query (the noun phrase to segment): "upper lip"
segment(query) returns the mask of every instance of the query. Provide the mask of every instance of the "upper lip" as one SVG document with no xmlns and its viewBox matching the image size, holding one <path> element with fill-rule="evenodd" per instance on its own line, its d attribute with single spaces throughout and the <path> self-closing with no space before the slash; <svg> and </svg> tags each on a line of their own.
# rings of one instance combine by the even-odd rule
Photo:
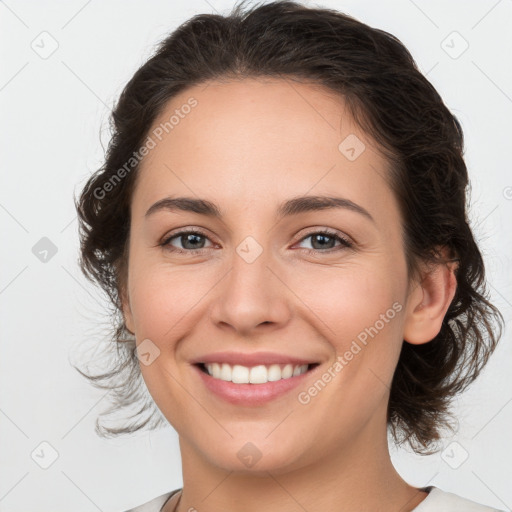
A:
<svg viewBox="0 0 512 512">
<path fill-rule="evenodd" d="M 270 352 L 240 353 L 239 352 L 215 352 L 199 357 L 192 362 L 193 364 L 206 363 L 226 363 L 232 365 L 240 365 L 250 367 L 258 365 L 285 364 L 300 365 L 317 363 L 317 361 L 304 359 L 289 355 Z"/>
</svg>

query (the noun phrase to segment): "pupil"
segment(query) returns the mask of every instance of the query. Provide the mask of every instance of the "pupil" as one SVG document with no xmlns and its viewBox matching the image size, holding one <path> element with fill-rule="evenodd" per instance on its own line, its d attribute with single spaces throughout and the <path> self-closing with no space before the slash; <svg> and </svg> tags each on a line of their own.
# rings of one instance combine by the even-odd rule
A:
<svg viewBox="0 0 512 512">
<path fill-rule="evenodd" d="M 326 238 L 328 242 L 330 239 L 332 242 L 333 238 L 327 235 L 317 234 L 319 235 L 314 236 L 313 239 L 313 245 L 314 247 L 314 242 L 318 239 L 323 239 L 325 242 Z M 324 247 L 325 248 L 326 243 L 320 243 L 320 248 Z"/>
<path fill-rule="evenodd" d="M 187 248 L 186 244 L 190 242 L 191 242 L 195 237 L 196 241 L 202 236 L 195 234 L 189 234 L 184 236 L 185 240 L 186 238 L 186 243 L 183 245 Z M 192 244 L 192 247 L 187 247 L 193 249 L 197 248 L 197 245 Z"/>
<path fill-rule="evenodd" d="M 327 235 L 319 234 L 313 237 L 313 246 L 316 242 L 320 242 L 319 243 L 320 248 L 325 247 L 329 242 L 334 240 L 332 236 Z M 184 247 L 188 243 L 192 243 L 192 249 L 197 248 L 197 244 L 194 244 L 194 239 L 196 243 L 201 237 L 201 235 L 193 234 L 189 234 L 184 236 L 186 240 Z"/>
</svg>

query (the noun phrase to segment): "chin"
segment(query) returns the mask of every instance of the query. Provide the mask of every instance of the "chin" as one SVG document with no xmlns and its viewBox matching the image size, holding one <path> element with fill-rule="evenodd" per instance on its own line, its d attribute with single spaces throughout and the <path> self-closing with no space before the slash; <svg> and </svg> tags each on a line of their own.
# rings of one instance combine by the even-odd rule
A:
<svg viewBox="0 0 512 512">
<path fill-rule="evenodd" d="M 214 465 L 226 471 L 249 474 L 257 476 L 268 477 L 269 472 L 274 474 L 285 473 L 306 463 L 303 458 L 304 440 L 297 439 L 296 447 L 291 443 L 287 443 L 277 438 L 273 441 L 264 438 L 269 434 L 264 434 L 259 442 L 257 436 L 253 436 L 249 439 L 237 437 L 226 443 L 217 443 L 216 451 L 212 451 L 212 445 L 205 447 L 204 456 Z"/>
</svg>

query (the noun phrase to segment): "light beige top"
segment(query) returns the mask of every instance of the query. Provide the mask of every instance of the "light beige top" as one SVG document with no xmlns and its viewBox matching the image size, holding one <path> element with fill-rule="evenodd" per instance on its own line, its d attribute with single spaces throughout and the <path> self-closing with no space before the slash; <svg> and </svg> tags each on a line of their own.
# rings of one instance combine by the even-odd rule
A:
<svg viewBox="0 0 512 512">
<path fill-rule="evenodd" d="M 429 494 L 412 512 L 504 512 L 504 511 L 485 506 L 452 493 L 444 491 L 436 486 L 430 486 L 421 489 Z M 161 512 L 165 504 L 171 512 L 175 512 L 181 496 L 181 488 L 162 495 L 146 503 L 125 512 Z"/>
</svg>

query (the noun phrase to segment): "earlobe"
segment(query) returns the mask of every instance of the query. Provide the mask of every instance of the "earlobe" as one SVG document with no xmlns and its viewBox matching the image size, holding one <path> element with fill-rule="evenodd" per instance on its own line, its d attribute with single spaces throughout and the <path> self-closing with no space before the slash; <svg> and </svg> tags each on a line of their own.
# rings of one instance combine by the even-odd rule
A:
<svg viewBox="0 0 512 512">
<path fill-rule="evenodd" d="M 438 263 L 423 274 L 421 282 L 416 284 L 408 299 L 404 328 L 403 339 L 412 344 L 421 344 L 429 342 L 437 336 L 441 329 L 443 320 L 455 294 L 457 284 L 454 263 Z"/>
<path fill-rule="evenodd" d="M 135 334 L 135 331 L 133 323 L 133 317 L 129 308 L 129 306 L 126 311 L 124 307 L 123 310 L 123 315 L 126 328 L 131 334 Z"/>
<path fill-rule="evenodd" d="M 122 312 L 126 328 L 131 334 L 135 334 L 133 318 L 128 298 L 126 293 L 122 292 L 120 295 L 122 307 Z"/>
</svg>

